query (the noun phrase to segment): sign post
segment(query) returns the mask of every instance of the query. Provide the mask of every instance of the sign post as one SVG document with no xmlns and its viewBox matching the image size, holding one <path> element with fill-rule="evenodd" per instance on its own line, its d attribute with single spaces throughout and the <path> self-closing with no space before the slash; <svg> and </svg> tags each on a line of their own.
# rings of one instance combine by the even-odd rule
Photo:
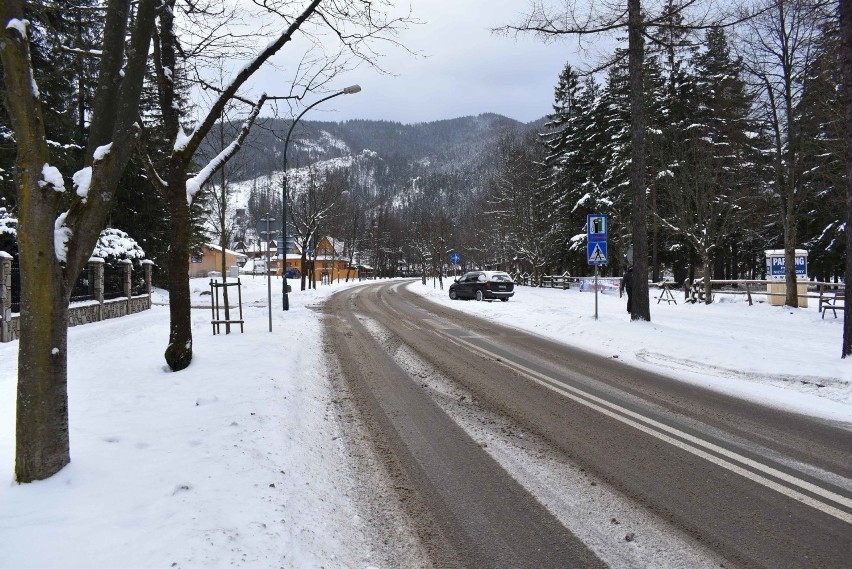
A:
<svg viewBox="0 0 852 569">
<path fill-rule="evenodd" d="M 278 220 L 268 213 L 265 217 L 260 219 L 256 229 L 259 236 L 263 237 L 266 242 L 266 265 L 268 292 L 269 324 L 269 332 L 272 332 L 271 294 L 270 254 L 270 249 L 269 244 L 270 240 L 274 239 L 279 230 Z"/>
<path fill-rule="evenodd" d="M 456 267 L 459 265 L 461 258 L 459 254 L 455 252 L 450 255 L 450 259 L 451 263 L 453 266 L 453 270 L 454 276 L 457 271 L 456 272 Z"/>
<path fill-rule="evenodd" d="M 607 263 L 608 216 L 605 214 L 587 214 L 587 254 L 588 264 L 595 266 L 595 320 L 598 320 L 598 280 L 599 266 Z"/>
</svg>

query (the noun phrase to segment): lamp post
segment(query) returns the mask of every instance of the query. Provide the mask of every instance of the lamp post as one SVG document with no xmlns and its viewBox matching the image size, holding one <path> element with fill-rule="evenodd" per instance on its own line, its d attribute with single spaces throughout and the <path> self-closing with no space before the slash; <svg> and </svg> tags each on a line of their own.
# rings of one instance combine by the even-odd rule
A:
<svg viewBox="0 0 852 569">
<path fill-rule="evenodd" d="M 275 237 L 277 233 L 276 220 L 271 213 L 267 213 L 264 217 L 260 219 L 257 229 L 258 235 L 263 235 L 266 242 L 266 266 L 268 293 L 269 332 L 272 332 L 272 318 L 271 295 L 270 251 L 269 241 Z M 260 228 L 264 227 L 260 224 L 265 224 L 265 230 Z"/>
<path fill-rule="evenodd" d="M 357 93 L 361 91 L 360 85 L 352 85 L 325 97 L 315 102 L 304 109 L 296 118 L 293 122 L 286 136 L 283 157 L 282 212 L 282 236 L 283 250 L 278 252 L 283 261 L 282 286 L 282 309 L 285 311 L 289 310 L 288 288 L 286 275 L 287 233 L 286 227 L 287 207 L 287 197 L 288 193 L 287 182 L 287 151 L 290 137 L 296 125 L 303 115 L 318 104 L 340 95 Z"/>
</svg>

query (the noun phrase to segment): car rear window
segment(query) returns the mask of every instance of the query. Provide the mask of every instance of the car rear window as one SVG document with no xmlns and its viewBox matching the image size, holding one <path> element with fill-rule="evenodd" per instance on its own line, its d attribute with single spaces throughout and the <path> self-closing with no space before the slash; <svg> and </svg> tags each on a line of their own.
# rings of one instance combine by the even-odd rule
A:
<svg viewBox="0 0 852 569">
<path fill-rule="evenodd" d="M 508 274 L 504 273 L 496 273 L 491 275 L 491 281 L 504 282 L 511 282 L 512 280 L 511 278 Z"/>
</svg>

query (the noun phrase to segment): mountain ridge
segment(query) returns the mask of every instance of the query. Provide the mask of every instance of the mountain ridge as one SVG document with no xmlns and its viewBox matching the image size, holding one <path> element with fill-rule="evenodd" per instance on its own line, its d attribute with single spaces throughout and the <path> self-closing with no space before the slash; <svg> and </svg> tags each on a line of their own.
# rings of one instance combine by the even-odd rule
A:
<svg viewBox="0 0 852 569">
<path fill-rule="evenodd" d="M 494 150 L 501 136 L 516 136 L 532 128 L 540 130 L 541 120 L 525 123 L 494 113 L 483 113 L 456 118 L 409 124 L 392 121 L 365 119 L 352 119 L 338 122 L 301 120 L 296 126 L 290 140 L 287 159 L 289 167 L 300 167 L 328 159 L 360 155 L 365 149 L 374 152 L 384 160 L 395 162 L 398 170 L 404 163 L 412 172 L 443 173 L 454 171 L 465 172 L 491 170 L 494 165 Z M 248 136 L 244 148 L 235 159 L 242 166 L 238 169 L 237 180 L 244 180 L 268 174 L 281 169 L 283 165 L 284 138 L 292 123 L 290 119 L 262 118 Z M 240 125 L 232 124 L 228 128 L 236 131 Z"/>
</svg>

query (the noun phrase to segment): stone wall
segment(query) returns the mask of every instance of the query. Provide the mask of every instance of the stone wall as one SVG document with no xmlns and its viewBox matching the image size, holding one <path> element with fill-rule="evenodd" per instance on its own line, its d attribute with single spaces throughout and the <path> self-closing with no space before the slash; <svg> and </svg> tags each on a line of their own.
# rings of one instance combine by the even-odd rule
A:
<svg viewBox="0 0 852 569">
<path fill-rule="evenodd" d="M 153 263 L 149 261 L 143 262 L 146 286 L 146 295 L 130 297 L 131 264 L 125 264 L 125 298 L 103 301 L 103 260 L 94 258 L 89 263 L 94 270 L 95 292 L 95 300 L 69 306 L 68 327 L 120 317 L 150 309 L 151 305 L 151 275 Z M 9 342 L 18 339 L 20 331 L 19 314 L 11 314 L 11 256 L 5 257 L 0 251 L 0 342 Z"/>
</svg>

